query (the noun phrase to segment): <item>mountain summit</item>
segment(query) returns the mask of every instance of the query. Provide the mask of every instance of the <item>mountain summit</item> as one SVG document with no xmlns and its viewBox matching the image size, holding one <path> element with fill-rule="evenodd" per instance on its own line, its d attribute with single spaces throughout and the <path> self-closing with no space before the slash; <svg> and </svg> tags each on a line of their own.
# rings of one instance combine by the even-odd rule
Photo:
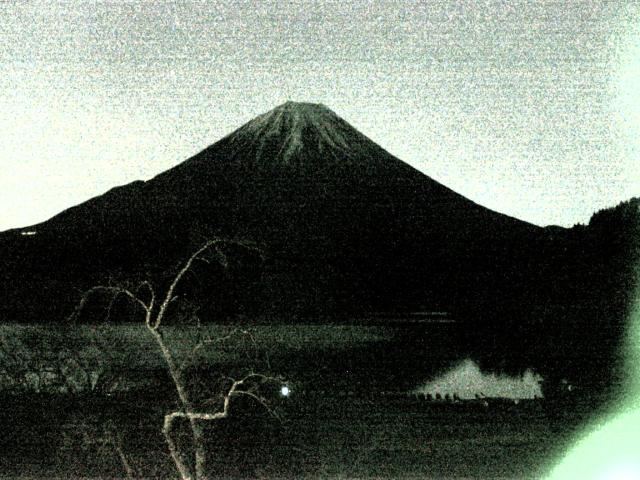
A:
<svg viewBox="0 0 640 480">
<path fill-rule="evenodd" d="M 230 135 L 229 140 L 236 149 L 251 146 L 256 149 L 256 162 L 266 159 L 284 164 L 298 163 L 305 156 L 321 157 L 326 161 L 352 158 L 356 153 L 365 154 L 369 153 L 371 141 L 322 104 L 298 103 L 289 101 L 252 120 Z M 364 148 L 365 152 L 356 152 L 355 149 Z"/>
<path fill-rule="evenodd" d="M 322 104 L 287 102 L 256 117 L 198 155 L 179 166 L 177 170 L 196 168 L 204 162 L 211 168 L 213 162 L 227 165 L 227 168 L 242 170 L 248 175 L 254 175 L 260 172 L 284 172 L 288 175 L 295 175 L 299 178 L 306 175 L 318 181 L 325 177 L 366 175 L 370 177 L 396 177 L 400 171 L 406 172 L 410 167 L 393 156 Z"/>
</svg>

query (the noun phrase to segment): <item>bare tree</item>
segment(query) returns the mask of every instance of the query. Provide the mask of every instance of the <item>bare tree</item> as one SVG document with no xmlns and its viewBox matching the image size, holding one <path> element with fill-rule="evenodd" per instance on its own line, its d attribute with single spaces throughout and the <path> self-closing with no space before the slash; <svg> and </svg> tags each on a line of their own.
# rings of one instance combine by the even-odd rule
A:
<svg viewBox="0 0 640 480">
<path fill-rule="evenodd" d="M 39 393 L 82 393 L 109 394 L 119 387 L 120 373 L 111 368 L 109 356 L 105 353 L 107 349 L 94 338 L 89 339 L 92 348 L 84 349 L 86 338 L 82 338 L 83 345 L 78 345 L 78 340 L 62 327 L 58 326 L 54 328 L 27 328 L 19 330 L 10 335 L 0 335 L 0 385 L 3 390 L 16 394 Z"/>
<path fill-rule="evenodd" d="M 227 386 L 222 396 L 222 406 L 220 410 L 213 412 L 205 410 L 192 399 L 184 373 L 184 363 L 179 363 L 165 338 L 162 327 L 170 305 L 178 299 L 176 292 L 179 283 L 198 261 L 210 263 L 212 259 L 205 256 L 206 252 L 213 252 L 217 261 L 225 268 L 228 264 L 228 259 L 222 248 L 226 243 L 254 250 L 258 250 L 253 245 L 235 240 L 213 239 L 208 241 L 192 254 L 175 275 L 163 295 L 157 292 L 151 282 L 147 280 L 141 282 L 133 288 L 121 286 L 95 286 L 84 293 L 71 318 L 77 318 L 93 293 L 106 293 L 112 297 L 107 310 L 108 317 L 117 297 L 123 296 L 141 308 L 144 313 L 144 322 L 146 329 L 154 340 L 166 365 L 179 401 L 180 409 L 165 414 L 162 431 L 172 459 L 182 479 L 202 480 L 207 478 L 207 452 L 203 422 L 217 421 L 229 417 L 232 399 L 239 396 L 248 396 L 275 415 L 266 398 L 260 394 L 260 387 L 269 382 L 282 382 L 279 378 L 251 372 L 239 379 L 228 379 Z M 193 451 L 193 458 L 189 462 L 172 435 L 175 419 L 186 419 L 190 428 Z M 207 338 L 199 341 L 191 351 L 192 355 L 206 346 L 215 344 L 215 339 Z M 130 473 L 130 468 L 125 464 L 125 469 Z"/>
</svg>

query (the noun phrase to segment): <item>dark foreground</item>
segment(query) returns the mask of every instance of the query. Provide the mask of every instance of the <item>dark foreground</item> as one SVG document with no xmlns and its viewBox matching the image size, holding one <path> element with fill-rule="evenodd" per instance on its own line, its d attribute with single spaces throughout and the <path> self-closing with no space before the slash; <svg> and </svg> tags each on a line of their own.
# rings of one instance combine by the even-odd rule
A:
<svg viewBox="0 0 640 480">
<path fill-rule="evenodd" d="M 239 375 L 244 353 L 251 353 L 248 369 L 280 375 L 291 388 L 290 397 L 281 397 L 278 384 L 268 393 L 268 403 L 279 419 L 250 399 L 238 399 L 229 418 L 207 426 L 209 462 L 212 477 L 269 478 L 540 478 L 567 448 L 575 432 L 588 423 L 601 401 L 585 393 L 569 398 L 509 402 L 430 402 L 404 394 L 464 357 L 450 347 L 457 330 L 451 325 L 432 325 L 419 327 L 297 326 L 262 326 L 254 329 L 255 344 L 269 353 L 269 361 L 257 361 L 252 348 L 245 352 L 234 342 L 226 351 L 221 343 L 205 353 L 188 372 L 191 390 L 216 392 L 215 381 L 221 375 Z M 120 326 L 99 330 L 89 327 L 66 330 L 9 326 L 4 326 L 5 352 L 23 352 L 6 358 L 24 359 L 15 366 L 15 373 L 46 358 L 56 360 L 73 346 L 76 359 L 92 369 L 121 373 L 126 388 L 112 390 L 96 388 L 74 393 L 0 393 L 0 477 L 71 478 L 88 477 L 125 478 L 125 462 L 136 477 L 177 478 L 161 429 L 164 415 L 177 408 L 176 392 L 156 351 L 141 326 Z M 178 355 L 191 350 L 195 333 L 185 328 L 168 331 L 168 338 Z M 185 424 L 176 426 L 177 442 L 186 449 L 188 430 Z M 208 326 L 211 337 L 224 337 L 225 329 Z M 220 405 L 212 404 L 209 411 L 216 411 Z"/>
<path fill-rule="evenodd" d="M 478 403 L 439 404 L 420 401 L 404 396 L 321 395 L 317 393 L 293 394 L 278 406 L 282 418 L 277 420 L 264 413 L 246 413 L 236 409 L 236 416 L 212 426 L 209 432 L 210 467 L 215 476 L 231 477 L 344 478 L 362 477 L 507 478 L 539 478 L 562 450 L 572 430 L 582 422 L 580 409 L 554 408 L 542 401 L 482 405 Z M 50 395 L 25 398 L 3 398 L 0 419 L 3 430 L 0 464 L 2 477 L 126 477 L 121 455 L 125 457 L 136 474 L 145 477 L 177 477 L 160 431 L 162 415 L 174 404 L 170 398 L 134 395 L 99 398 Z"/>
</svg>

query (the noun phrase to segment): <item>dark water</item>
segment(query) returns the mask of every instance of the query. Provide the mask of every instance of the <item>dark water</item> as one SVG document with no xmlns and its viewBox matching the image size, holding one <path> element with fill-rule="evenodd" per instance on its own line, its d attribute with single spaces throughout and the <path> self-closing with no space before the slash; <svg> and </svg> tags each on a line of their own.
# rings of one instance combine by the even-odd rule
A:
<svg viewBox="0 0 640 480">
<path fill-rule="evenodd" d="M 484 405 L 474 403 L 434 404 L 404 394 L 429 377 L 443 372 L 466 353 L 451 346 L 459 345 L 457 326 L 449 324 L 423 325 L 399 325 L 389 329 L 388 336 L 376 342 L 354 344 L 353 348 L 308 348 L 285 349 L 270 358 L 271 372 L 283 375 L 293 392 L 287 399 L 277 395 L 277 389 L 264 393 L 278 420 L 250 399 L 235 402 L 230 418 L 207 426 L 209 464 L 213 476 L 249 478 L 338 477 L 537 478 L 566 446 L 573 432 L 588 421 L 594 410 L 587 397 Z M 176 476 L 161 430 L 163 415 L 176 409 L 177 399 L 166 372 L 148 372 L 148 384 L 139 389 L 110 395 L 45 394 L 1 397 L 0 473 L 4 477 L 125 477 L 122 454 L 138 476 L 163 478 Z M 220 371 L 232 371 L 233 364 L 199 367 L 189 371 L 192 389 L 211 384 Z M 185 425 L 177 425 L 175 436 L 186 452 L 189 432 Z"/>
<path fill-rule="evenodd" d="M 582 405 L 553 404 L 542 401 L 522 402 L 518 404 L 498 403 L 487 406 L 473 403 L 439 404 L 392 393 L 372 392 L 368 393 L 340 390 L 293 391 L 289 398 L 273 399 L 272 404 L 280 416 L 275 419 L 258 405 L 247 400 L 236 403 L 229 419 L 207 425 L 209 464 L 214 476 L 249 478 L 260 477 L 284 478 L 315 477 L 407 477 L 536 478 L 565 447 L 572 434 L 589 417 L 589 409 Z M 124 478 L 125 471 L 118 455 L 119 446 L 138 476 L 159 478 L 176 477 L 161 432 L 162 416 L 175 407 L 176 401 L 170 394 L 139 393 L 113 397 L 74 397 L 59 395 L 4 398 L 1 419 L 3 431 L 0 464 L 1 476 Z M 176 437 L 187 450 L 188 428 L 177 424 Z"/>
</svg>

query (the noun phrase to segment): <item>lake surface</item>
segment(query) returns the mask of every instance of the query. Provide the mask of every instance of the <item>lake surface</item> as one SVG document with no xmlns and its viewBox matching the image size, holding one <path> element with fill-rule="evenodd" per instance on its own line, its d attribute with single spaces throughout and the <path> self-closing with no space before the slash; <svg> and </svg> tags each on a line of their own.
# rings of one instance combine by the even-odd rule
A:
<svg viewBox="0 0 640 480">
<path fill-rule="evenodd" d="M 536 478 L 566 447 L 573 432 L 587 421 L 591 412 L 589 405 L 539 401 L 483 405 L 472 402 L 430 402 L 405 394 L 424 382 L 445 374 L 465 358 L 447 348 L 447 341 L 455 332 L 450 324 L 415 328 L 404 325 L 398 327 L 339 325 L 265 325 L 254 328 L 248 348 L 241 343 L 219 344 L 212 351 L 200 352 L 189 372 L 192 388 L 203 389 L 222 373 L 235 375 L 247 368 L 279 373 L 291 388 L 290 397 L 268 397 L 281 418 L 277 421 L 256 404 L 240 403 L 230 419 L 208 426 L 210 463 L 215 474 L 240 477 L 307 477 L 311 478 L 364 477 L 477 477 Z M 124 477 L 119 451 L 124 453 L 138 474 L 147 477 L 173 477 L 175 473 L 160 431 L 164 414 L 177 408 L 176 395 L 159 355 L 141 325 L 130 325 L 65 329 L 1 325 L 5 347 L 13 346 L 29 368 L 61 358 L 52 354 L 71 349 L 91 370 L 105 376 L 111 372 L 119 381 L 117 389 L 54 390 L 41 382 L 39 391 L 2 394 L 0 468 L 3 476 L 61 477 Z M 190 353 L 199 338 L 191 328 L 169 328 L 166 335 L 179 359 Z M 222 337 L 237 327 L 207 326 L 205 335 Z"/>
</svg>

